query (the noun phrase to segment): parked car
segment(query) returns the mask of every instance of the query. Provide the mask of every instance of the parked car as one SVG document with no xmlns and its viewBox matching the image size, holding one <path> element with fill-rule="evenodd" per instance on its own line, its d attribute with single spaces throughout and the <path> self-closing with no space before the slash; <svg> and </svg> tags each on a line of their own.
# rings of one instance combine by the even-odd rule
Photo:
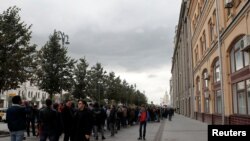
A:
<svg viewBox="0 0 250 141">
<path fill-rule="evenodd" d="M 7 108 L 0 108 L 0 121 L 4 121 L 5 123 L 6 119 L 6 114 Z"/>
</svg>

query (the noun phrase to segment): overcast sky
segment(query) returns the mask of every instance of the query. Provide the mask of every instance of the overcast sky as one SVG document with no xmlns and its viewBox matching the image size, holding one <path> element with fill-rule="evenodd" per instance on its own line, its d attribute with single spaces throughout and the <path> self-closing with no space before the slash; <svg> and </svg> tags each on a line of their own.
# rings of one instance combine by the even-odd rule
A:
<svg viewBox="0 0 250 141">
<path fill-rule="evenodd" d="M 154 103 L 159 104 L 166 91 L 169 91 L 169 82 L 171 75 L 171 60 L 173 52 L 173 43 L 175 31 L 175 27 L 178 23 L 181 0 L 0 0 L 0 11 L 1 13 L 9 7 L 15 5 L 21 9 L 20 13 L 22 21 L 29 25 L 32 24 L 32 43 L 36 44 L 40 47 L 44 45 L 48 40 L 54 29 L 62 31 L 69 36 L 70 45 L 67 46 L 69 55 L 73 58 L 78 59 L 85 56 L 91 67 L 99 62 L 103 65 L 104 69 L 109 72 L 113 71 L 118 76 L 122 79 L 126 79 L 129 84 L 136 84 L 136 88 L 145 93 L 148 98 L 149 102 L 153 101 Z"/>
</svg>

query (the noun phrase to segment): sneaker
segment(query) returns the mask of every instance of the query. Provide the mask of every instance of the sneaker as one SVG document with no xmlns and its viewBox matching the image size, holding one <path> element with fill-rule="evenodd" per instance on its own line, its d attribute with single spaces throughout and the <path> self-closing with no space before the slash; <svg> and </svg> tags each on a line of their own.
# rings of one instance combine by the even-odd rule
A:
<svg viewBox="0 0 250 141">
<path fill-rule="evenodd" d="M 143 136 L 143 140 L 146 140 L 145 136 L 144 138 Z"/>
<path fill-rule="evenodd" d="M 141 140 L 143 138 L 139 137 L 138 140 Z"/>
</svg>

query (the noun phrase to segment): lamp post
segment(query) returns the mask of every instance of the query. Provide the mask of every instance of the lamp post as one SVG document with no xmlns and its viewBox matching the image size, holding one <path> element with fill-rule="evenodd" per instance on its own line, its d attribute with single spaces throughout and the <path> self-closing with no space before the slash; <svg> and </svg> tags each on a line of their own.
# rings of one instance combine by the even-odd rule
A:
<svg viewBox="0 0 250 141">
<path fill-rule="evenodd" d="M 64 44 L 69 44 L 71 43 L 67 40 L 69 40 L 69 36 L 63 32 L 59 31 L 57 33 L 59 34 L 60 38 L 62 41 L 62 45 L 64 48 Z M 65 40 L 66 38 L 66 42 Z"/>
<path fill-rule="evenodd" d="M 218 0 L 214 1 L 216 2 L 216 30 L 218 35 L 217 39 L 218 43 L 219 61 L 220 67 L 219 65 L 220 69 L 220 79 L 221 93 L 222 109 L 221 108 L 222 112 L 221 110 L 222 115 L 221 113 L 222 119 L 222 123 L 220 124 L 224 125 L 225 123 L 225 107 L 224 103 L 225 105 L 224 98 L 225 98 L 224 95 L 224 90 L 223 75 L 222 59 L 223 59 L 222 56 L 221 41 L 220 33 L 219 26 L 220 28 L 219 13 L 220 15 L 219 10 L 220 10 L 219 8 L 220 4 L 219 6 L 219 2 Z"/>
<path fill-rule="evenodd" d="M 98 81 L 98 102 L 100 105 L 100 83 Z"/>
</svg>

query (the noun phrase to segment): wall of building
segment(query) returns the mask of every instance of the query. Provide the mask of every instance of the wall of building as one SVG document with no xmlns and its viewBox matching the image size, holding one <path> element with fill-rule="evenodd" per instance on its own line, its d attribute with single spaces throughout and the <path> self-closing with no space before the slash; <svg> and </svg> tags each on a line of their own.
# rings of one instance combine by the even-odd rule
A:
<svg viewBox="0 0 250 141">
<path fill-rule="evenodd" d="M 188 21 L 187 26 L 189 33 L 186 41 L 180 40 L 185 36 L 185 32 L 177 32 L 175 39 L 177 39 L 175 43 L 175 48 L 172 71 L 173 89 L 173 97 L 176 104 L 180 105 L 180 114 L 187 115 L 188 111 L 187 104 L 189 94 L 188 94 L 183 91 L 191 92 L 194 100 L 192 104 L 194 108 L 192 112 L 194 118 L 198 120 L 212 124 L 221 124 L 222 122 L 230 124 L 248 123 L 250 123 L 250 113 L 247 115 L 240 115 L 233 112 L 234 107 L 233 90 L 232 85 L 236 82 L 235 76 L 241 77 L 237 81 L 250 79 L 250 70 L 247 65 L 236 73 L 231 72 L 230 52 L 235 43 L 242 37 L 245 35 L 250 35 L 250 22 L 249 17 L 250 5 L 248 0 L 242 0 L 234 1 L 232 8 L 225 8 L 225 2 L 220 0 L 189 0 L 182 2 L 187 4 L 185 8 L 182 4 L 181 12 L 186 11 L 188 14 L 180 14 L 180 19 L 184 19 L 186 15 Z M 218 110 L 218 103 L 216 103 L 216 90 L 220 90 L 224 99 L 221 114 Z M 222 64 L 220 70 L 222 75 L 217 83 L 215 80 L 215 73 L 214 75 L 216 61 Z M 183 59 L 188 59 L 192 60 L 192 70 L 190 75 L 185 69 L 191 69 L 185 65 Z M 183 20 L 179 20 L 179 24 L 177 31 L 181 31 L 185 21 Z M 180 82 L 181 79 L 186 79 L 190 76 L 193 76 L 193 82 L 185 81 Z M 190 44 L 191 50 L 185 49 L 185 43 Z M 203 74 L 207 71 L 209 77 L 205 79 Z M 191 83 L 193 87 L 191 89 L 186 83 Z M 207 111 L 206 107 L 207 107 L 206 103 L 210 104 Z M 177 57 L 179 55 L 184 56 L 184 58 Z M 189 50 L 191 56 L 187 55 Z M 179 76 L 180 73 L 185 76 Z"/>
</svg>

